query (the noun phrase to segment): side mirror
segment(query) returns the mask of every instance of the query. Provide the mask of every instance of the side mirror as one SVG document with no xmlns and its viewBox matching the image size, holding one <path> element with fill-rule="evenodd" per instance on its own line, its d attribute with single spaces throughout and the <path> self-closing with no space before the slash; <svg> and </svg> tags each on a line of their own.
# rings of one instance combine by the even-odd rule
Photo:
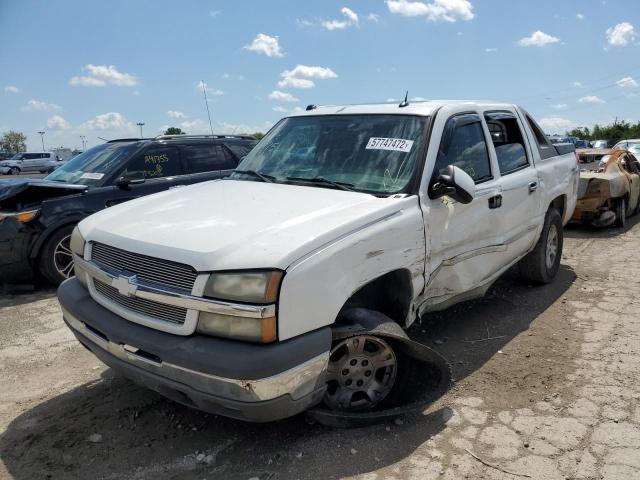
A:
<svg viewBox="0 0 640 480">
<path fill-rule="evenodd" d="M 473 200 L 475 193 L 475 184 L 471 176 L 458 167 L 453 165 L 449 165 L 436 177 L 432 181 L 429 188 L 429 196 L 433 199 L 439 198 L 446 195 L 461 203 L 465 204 L 469 203 Z"/>
<path fill-rule="evenodd" d="M 146 179 L 144 172 L 140 171 L 133 171 L 126 173 L 122 176 L 117 179 L 115 183 L 118 187 L 122 188 L 126 188 L 131 185 L 139 184 L 144 183 Z"/>
</svg>

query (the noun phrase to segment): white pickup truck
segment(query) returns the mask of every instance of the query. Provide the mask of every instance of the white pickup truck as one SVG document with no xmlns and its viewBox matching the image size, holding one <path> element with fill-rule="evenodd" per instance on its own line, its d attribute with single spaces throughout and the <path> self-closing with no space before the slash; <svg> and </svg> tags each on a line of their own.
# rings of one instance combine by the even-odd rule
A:
<svg viewBox="0 0 640 480">
<path fill-rule="evenodd" d="M 230 177 L 148 196 L 106 209 L 82 221 L 71 236 L 76 276 L 63 283 L 58 293 L 65 321 L 82 344 L 104 362 L 138 382 L 184 404 L 223 415 L 251 421 L 267 421 L 291 416 L 322 402 L 331 410 L 368 411 L 396 401 L 407 369 L 404 329 L 428 312 L 483 295 L 501 274 L 517 263 L 525 278 L 542 284 L 552 281 L 559 268 L 563 242 L 563 226 L 570 218 L 577 200 L 578 170 L 573 148 L 552 144 L 525 110 L 510 104 L 475 102 L 434 101 L 414 103 L 314 107 L 279 121 Z"/>
</svg>

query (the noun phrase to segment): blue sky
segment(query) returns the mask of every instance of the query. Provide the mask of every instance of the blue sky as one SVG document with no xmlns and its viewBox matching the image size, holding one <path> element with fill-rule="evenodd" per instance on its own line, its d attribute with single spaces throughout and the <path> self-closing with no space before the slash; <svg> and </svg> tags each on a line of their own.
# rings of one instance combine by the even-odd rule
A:
<svg viewBox="0 0 640 480">
<path fill-rule="evenodd" d="M 416 0 L 202 1 L 119 0 L 100 1 L 59 1 L 1 0 L 0 7 L 0 131 L 15 129 L 27 133 L 29 149 L 41 149 L 38 130 L 45 129 L 45 146 L 81 146 L 80 134 L 86 136 L 89 146 L 102 142 L 98 139 L 140 135 L 136 122 L 145 121 L 144 136 L 158 135 L 165 126 L 180 126 L 189 133 L 206 133 L 209 125 L 199 80 L 206 82 L 215 132 L 265 131 L 282 116 L 309 103 L 328 104 L 374 102 L 401 98 L 407 89 L 412 98 L 493 99 L 519 103 L 529 110 L 550 134 L 575 126 L 610 122 L 615 118 L 640 121 L 640 9 L 636 0 Z"/>
</svg>

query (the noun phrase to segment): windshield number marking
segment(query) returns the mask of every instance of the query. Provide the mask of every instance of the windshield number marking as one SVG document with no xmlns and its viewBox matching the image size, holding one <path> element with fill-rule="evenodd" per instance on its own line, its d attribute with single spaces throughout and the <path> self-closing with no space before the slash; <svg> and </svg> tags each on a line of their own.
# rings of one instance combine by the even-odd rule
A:
<svg viewBox="0 0 640 480">
<path fill-rule="evenodd" d="M 368 142 L 365 148 L 369 150 L 381 150 L 398 151 L 408 153 L 411 149 L 413 145 L 414 141 L 410 140 L 393 138 L 389 138 L 371 137 Z"/>
</svg>

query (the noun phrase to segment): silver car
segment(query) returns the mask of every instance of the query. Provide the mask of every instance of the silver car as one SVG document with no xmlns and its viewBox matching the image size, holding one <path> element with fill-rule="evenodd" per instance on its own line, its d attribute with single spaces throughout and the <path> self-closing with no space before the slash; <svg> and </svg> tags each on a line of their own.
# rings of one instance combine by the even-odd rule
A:
<svg viewBox="0 0 640 480">
<path fill-rule="evenodd" d="M 0 174 L 8 174 L 17 175 L 21 173 L 32 173 L 36 172 L 45 173 L 50 173 L 63 164 L 55 153 L 49 152 L 25 152 L 19 153 L 8 159 L 0 162 Z"/>
</svg>

